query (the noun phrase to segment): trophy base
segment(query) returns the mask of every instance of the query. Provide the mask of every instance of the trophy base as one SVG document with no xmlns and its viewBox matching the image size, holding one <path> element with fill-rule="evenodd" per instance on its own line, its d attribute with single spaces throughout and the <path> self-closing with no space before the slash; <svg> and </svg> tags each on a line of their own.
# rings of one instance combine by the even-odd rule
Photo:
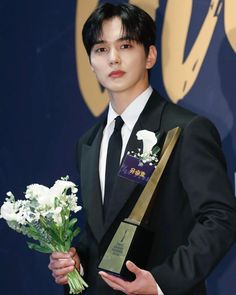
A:
<svg viewBox="0 0 236 295">
<path fill-rule="evenodd" d="M 126 266 L 126 261 L 129 260 L 133 262 L 140 268 L 145 268 L 151 248 L 153 239 L 153 233 L 145 228 L 139 225 L 133 224 L 123 221 L 120 225 L 101 261 L 98 267 L 99 269 L 119 277 L 126 280 L 131 281 L 135 279 L 135 275 L 128 270 Z"/>
</svg>

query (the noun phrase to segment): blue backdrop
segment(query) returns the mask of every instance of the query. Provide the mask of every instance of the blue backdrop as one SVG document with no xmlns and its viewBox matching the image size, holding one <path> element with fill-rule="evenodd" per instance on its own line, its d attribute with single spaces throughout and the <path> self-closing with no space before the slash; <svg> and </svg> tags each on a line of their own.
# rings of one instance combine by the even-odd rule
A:
<svg viewBox="0 0 236 295">
<path fill-rule="evenodd" d="M 79 86 L 76 64 L 75 39 L 76 4 L 88 1 L 40 0 L 0 0 L 0 7 L 0 101 L 0 205 L 4 200 L 6 192 L 10 190 L 21 199 L 26 186 L 34 182 L 51 186 L 60 177 L 69 174 L 72 181 L 78 182 L 74 160 L 74 149 L 76 141 L 97 119 L 88 108 Z M 195 81 L 189 91 L 179 103 L 210 118 L 216 125 L 221 134 L 223 146 L 228 165 L 228 171 L 233 187 L 236 168 L 236 98 L 236 54 L 225 31 L 225 17 L 223 5 L 203 62 Z M 2 219 L 0 222 L 1 241 L 0 246 L 0 294 L 13 295 L 63 294 L 63 289 L 55 284 L 48 268 L 48 256 L 29 250 L 26 245 L 26 238 L 10 230 Z M 208 289 L 210 295 L 236 295 L 236 246 L 234 246 L 208 279 Z M 184 56 L 188 56 L 201 27 L 210 5 L 211 0 L 194 0 Z M 152 74 L 151 82 L 166 99 L 171 99 L 167 86 L 163 78 L 163 48 L 158 40 L 159 60 Z M 165 19 L 166 4 L 172 0 L 155 1 L 160 5 L 156 12 L 156 21 L 159 41 L 161 41 Z M 80 212 L 81 226 L 83 226 L 83 218 Z M 124 1 L 109 1 L 115 3 Z M 219 0 L 219 5 L 225 4 Z"/>
</svg>

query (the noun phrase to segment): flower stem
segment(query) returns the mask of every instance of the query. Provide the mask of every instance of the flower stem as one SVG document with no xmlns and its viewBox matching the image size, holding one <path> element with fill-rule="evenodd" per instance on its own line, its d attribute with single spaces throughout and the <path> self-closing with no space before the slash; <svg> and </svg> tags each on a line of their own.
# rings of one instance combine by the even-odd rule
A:
<svg viewBox="0 0 236 295">
<path fill-rule="evenodd" d="M 72 272 L 68 273 L 68 282 L 70 289 L 70 294 L 78 294 L 83 293 L 81 292 L 86 289 L 84 288 L 89 286 L 87 284 L 82 278 L 76 268 Z"/>
</svg>

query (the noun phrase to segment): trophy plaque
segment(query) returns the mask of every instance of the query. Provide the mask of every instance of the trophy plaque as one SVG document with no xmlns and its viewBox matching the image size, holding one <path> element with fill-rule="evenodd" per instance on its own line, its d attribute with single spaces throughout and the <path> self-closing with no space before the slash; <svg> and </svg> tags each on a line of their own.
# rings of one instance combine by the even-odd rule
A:
<svg viewBox="0 0 236 295">
<path fill-rule="evenodd" d="M 136 278 L 134 274 L 129 271 L 126 266 L 126 261 L 129 260 L 135 263 L 140 268 L 145 268 L 151 250 L 153 238 L 153 233 L 145 227 L 144 222 L 142 222 L 147 211 L 151 205 L 155 191 L 165 167 L 177 141 L 180 134 L 181 129 L 177 127 L 167 133 L 158 164 L 155 169 L 144 188 L 144 189 L 128 218 L 121 222 L 100 263 L 98 267 L 101 270 L 130 281 Z"/>
<path fill-rule="evenodd" d="M 125 279 L 130 281 L 136 278 L 135 277 L 134 274 L 127 270 L 125 263 L 128 260 L 135 262 L 138 266 L 142 268 L 145 266 L 152 243 L 153 236 L 152 232 L 141 226 L 130 223 L 125 220 L 120 225 L 109 246 L 104 256 L 99 265 L 99 269 L 110 273 L 114 275 L 119 276 Z"/>
</svg>

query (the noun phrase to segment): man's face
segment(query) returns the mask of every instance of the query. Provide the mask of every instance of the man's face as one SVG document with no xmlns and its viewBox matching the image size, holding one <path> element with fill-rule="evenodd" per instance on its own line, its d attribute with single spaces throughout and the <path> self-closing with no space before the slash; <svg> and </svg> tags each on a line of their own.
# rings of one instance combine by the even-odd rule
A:
<svg viewBox="0 0 236 295">
<path fill-rule="evenodd" d="M 148 86 L 148 73 L 147 69 L 151 68 L 154 65 L 148 61 L 143 45 L 126 39 L 125 32 L 122 32 L 122 25 L 121 20 L 117 17 L 103 22 L 102 33 L 101 37 L 91 50 L 90 59 L 92 69 L 95 73 L 99 82 L 110 92 L 110 94 L 127 92 L 127 94 L 138 94 L 145 90 Z"/>
</svg>

